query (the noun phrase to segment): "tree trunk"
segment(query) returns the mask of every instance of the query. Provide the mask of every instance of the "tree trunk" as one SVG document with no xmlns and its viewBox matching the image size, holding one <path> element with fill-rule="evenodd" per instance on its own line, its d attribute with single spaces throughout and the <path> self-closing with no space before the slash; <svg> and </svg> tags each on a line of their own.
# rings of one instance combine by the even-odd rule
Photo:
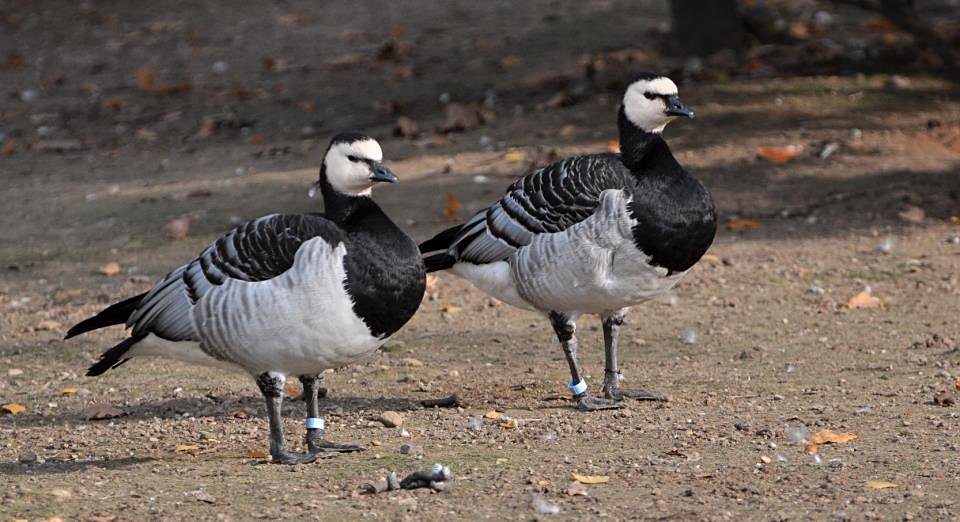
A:
<svg viewBox="0 0 960 522">
<path fill-rule="evenodd" d="M 747 47 L 747 33 L 738 11 L 736 0 L 670 0 L 672 23 L 671 46 L 679 53 L 704 57 L 722 49 L 731 49 L 739 52 Z"/>
</svg>

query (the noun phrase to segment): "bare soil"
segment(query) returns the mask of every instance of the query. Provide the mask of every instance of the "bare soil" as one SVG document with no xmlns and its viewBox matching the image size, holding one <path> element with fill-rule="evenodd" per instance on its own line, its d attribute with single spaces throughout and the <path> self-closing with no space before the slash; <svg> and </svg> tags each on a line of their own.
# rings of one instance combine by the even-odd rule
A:
<svg viewBox="0 0 960 522">
<path fill-rule="evenodd" d="M 565 397 L 566 365 L 547 320 L 498 303 L 451 275 L 441 274 L 418 314 L 382 352 L 325 376 L 327 432 L 332 440 L 367 444 L 368 451 L 292 467 L 267 465 L 264 408 L 251 378 L 164 360 L 138 360 L 96 379 L 82 377 L 88 364 L 124 335 L 117 327 L 63 343 L 65 328 L 119 298 L 143 291 L 240 220 L 272 212 L 314 212 L 319 203 L 305 198 L 327 139 L 340 130 L 363 129 L 380 140 L 401 184 L 377 189 L 376 198 L 417 240 L 446 227 L 445 191 L 464 203 L 457 220 L 488 204 L 517 176 L 549 157 L 604 150 L 615 137 L 617 94 L 577 81 L 581 55 L 615 48 L 665 20 L 660 2 L 466 2 L 273 3 L 242 9 L 211 2 L 147 4 L 0 3 L 0 52 L 19 51 L 27 64 L 1 69 L 0 131 L 13 150 L 0 158 L 4 193 L 0 228 L 0 404 L 23 404 L 24 413 L 0 415 L 0 519 L 122 519 L 380 518 L 737 519 L 885 519 L 956 520 L 960 515 L 960 408 L 956 404 L 960 375 L 960 223 L 960 114 L 959 89 L 933 78 L 869 76 L 734 80 L 683 85 L 680 92 L 698 116 L 666 129 L 676 156 L 712 190 L 724 223 L 753 219 L 759 227 L 721 231 L 708 257 L 666 298 L 634 308 L 622 333 L 625 386 L 653 388 L 671 397 L 668 403 L 628 402 L 623 410 L 580 414 Z M 439 461 L 457 474 L 452 492 L 409 491 L 360 496 L 360 486 L 396 470 L 401 476 Z M 486 124 L 441 138 L 432 131 L 445 122 L 441 94 L 468 105 L 486 99 Z M 581 354 L 595 391 L 602 380 L 602 337 L 595 317 L 580 321 Z M 161 96 L 138 89 L 133 70 L 151 64 L 161 85 L 190 81 L 189 93 Z M 817 458 L 805 453 L 802 438 L 823 428 L 860 435 L 854 442 L 819 445 Z M 373 108 L 391 103 L 421 126 L 417 139 L 392 136 L 396 114 Z M 757 146 L 803 146 L 800 156 L 780 165 L 756 157 Z M 303 403 L 286 401 L 288 438 L 298 444 L 303 428 Z M 573 473 L 610 476 L 607 483 L 586 486 L 587 496 L 566 495 Z M 188 238 L 169 242 L 161 230 L 168 221 L 186 215 L 194 218 Z M 457 393 L 464 408 L 424 409 L 418 401 Z M 847 301 L 868 286 L 881 303 L 876 308 L 850 309 Z M 515 430 L 487 419 L 475 430 L 470 419 L 494 410 L 518 420 Z M 108 404 L 126 415 L 108 420 L 85 420 L 88 408 Z M 386 428 L 371 420 L 387 409 L 404 415 L 403 428 Z M 79 140 L 79 150 L 44 152 L 50 140 Z M 536 496 L 561 508 L 553 518 L 531 507 Z M 919 224 L 897 216 L 910 204 L 926 211 Z M 107 277 L 98 268 L 116 260 L 121 274 Z M 570 103 L 541 105 L 558 93 L 572 94 Z M 407 50 L 381 51 L 392 34 Z M 818 156 L 828 142 L 840 145 L 826 160 Z M 887 481 L 896 487 L 872 489 L 868 481 Z"/>
</svg>

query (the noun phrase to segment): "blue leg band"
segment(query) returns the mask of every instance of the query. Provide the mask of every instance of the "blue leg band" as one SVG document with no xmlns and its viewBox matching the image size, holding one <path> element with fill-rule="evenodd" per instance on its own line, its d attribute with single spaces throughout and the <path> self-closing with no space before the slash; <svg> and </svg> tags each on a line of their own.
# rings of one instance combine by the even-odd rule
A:
<svg viewBox="0 0 960 522">
<path fill-rule="evenodd" d="M 587 384 L 582 378 L 579 382 L 575 383 L 572 382 L 567 386 L 571 393 L 575 396 L 583 394 L 587 389 Z"/>
</svg>

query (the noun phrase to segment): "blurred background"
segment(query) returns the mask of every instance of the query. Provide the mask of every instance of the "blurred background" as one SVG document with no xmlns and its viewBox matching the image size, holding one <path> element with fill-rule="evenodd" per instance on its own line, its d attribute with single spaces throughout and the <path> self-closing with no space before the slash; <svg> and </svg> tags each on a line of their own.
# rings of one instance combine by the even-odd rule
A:
<svg viewBox="0 0 960 522">
<path fill-rule="evenodd" d="M 435 280 L 419 315 L 400 333 L 399 344 L 328 378 L 341 414 L 327 421 L 342 439 L 398 441 L 364 427 L 369 411 L 385 408 L 377 396 L 411 398 L 460 392 L 478 411 L 410 414 L 413 440 L 427 455 L 475 477 L 458 491 L 475 502 L 456 503 L 439 494 L 419 502 L 468 517 L 529 509 L 526 488 L 549 489 L 570 480 L 566 472 L 626 470 L 592 497 L 550 497 L 567 512 L 630 518 L 638 513 L 700 519 L 738 498 L 732 512 L 826 517 L 833 506 L 875 502 L 862 480 L 883 479 L 903 484 L 873 505 L 878 517 L 950 518 L 956 485 L 957 420 L 953 397 L 960 388 L 956 318 L 960 289 L 960 0 L 755 0 L 303 1 L 0 1 L 0 403 L 23 404 L 25 412 L 1 416 L 0 469 L 29 491 L 33 472 L 13 462 L 26 451 L 60 463 L 49 479 L 77 500 L 60 513 L 112 512 L 114 503 L 75 486 L 96 479 L 123 493 L 138 490 L 127 517 L 168 516 L 201 485 L 230 502 L 237 517 L 265 508 L 275 516 L 299 516 L 321 506 L 350 519 L 366 512 L 348 493 L 385 463 L 367 453 L 322 464 L 332 478 L 319 486 L 310 476 L 216 461 L 121 462 L 108 472 L 82 462 L 141 455 L 166 458 L 177 444 L 198 442 L 202 451 L 242 452 L 264 441 L 257 396 L 248 380 L 164 361 L 131 364 L 96 381 L 81 377 L 86 364 L 123 334 L 117 328 L 63 344 L 64 329 L 118 298 L 142 292 L 237 223 L 268 213 L 321 211 L 322 204 L 305 196 L 332 135 L 358 129 L 378 139 L 401 184 L 377 188 L 374 198 L 418 241 L 488 205 L 517 177 L 561 157 L 617 149 L 616 111 L 626 82 L 640 70 L 669 74 L 697 118 L 671 123 L 664 134 L 678 160 L 710 189 L 718 206 L 721 227 L 713 249 L 668 299 L 640 307 L 628 322 L 623 359 L 632 385 L 648 385 L 677 399 L 660 409 L 634 404 L 632 420 L 610 413 L 572 422 L 565 404 L 540 400 L 564 390 L 565 363 L 544 320 L 496 303 L 451 275 Z M 797 446 L 772 463 L 768 439 L 729 430 L 735 421 L 768 428 L 769 442 L 790 445 L 785 423 L 866 431 L 862 441 L 824 455 L 825 467 L 810 467 Z M 548 419 L 516 434 L 492 426 L 466 433 L 463 416 L 506 405 L 536 409 L 519 415 Z M 265 501 L 262 475 L 312 491 L 318 505 L 278 506 Z M 23 491 L 0 499 L 13 513 L 52 516 L 48 497 Z M 129 415 L 114 425 L 87 422 L 82 409 L 97 403 L 113 404 Z M 585 318 L 582 347 L 599 383 L 599 334 Z M 90 430 L 46 442 L 49 428 L 82 423 Z M 633 435 L 590 449 L 576 442 L 623 431 Z M 144 469 L 132 487 L 126 468 Z M 203 482 L 227 472 L 237 481 Z M 379 501 L 377 510 L 409 508 Z M 680 512 L 674 498 L 692 499 Z M 757 448 L 770 453 L 759 465 Z"/>
</svg>

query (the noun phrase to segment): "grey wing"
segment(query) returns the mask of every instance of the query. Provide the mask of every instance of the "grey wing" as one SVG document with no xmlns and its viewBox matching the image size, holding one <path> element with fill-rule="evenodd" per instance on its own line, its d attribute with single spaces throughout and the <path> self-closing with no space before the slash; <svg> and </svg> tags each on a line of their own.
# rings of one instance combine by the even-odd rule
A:
<svg viewBox="0 0 960 522">
<path fill-rule="evenodd" d="M 618 169 L 610 168 L 611 154 L 573 157 L 540 169 L 516 181 L 498 202 L 473 216 L 462 228 L 447 252 L 459 261 L 481 264 L 508 259 L 517 249 L 529 244 L 537 234 L 560 232 L 593 214 L 598 206 L 601 192 L 608 188 L 622 188 Z"/>
<path fill-rule="evenodd" d="M 142 336 L 151 333 L 171 341 L 198 340 L 198 333 L 192 319 L 192 310 L 199 300 L 229 279 L 253 282 L 271 279 L 287 271 L 294 263 L 296 253 L 302 243 L 316 236 L 323 236 L 332 242 L 343 240 L 338 226 L 318 215 L 279 215 L 275 214 L 262 217 L 238 227 L 212 244 L 196 259 L 170 273 L 147 294 L 127 322 L 134 336 Z"/>
</svg>

